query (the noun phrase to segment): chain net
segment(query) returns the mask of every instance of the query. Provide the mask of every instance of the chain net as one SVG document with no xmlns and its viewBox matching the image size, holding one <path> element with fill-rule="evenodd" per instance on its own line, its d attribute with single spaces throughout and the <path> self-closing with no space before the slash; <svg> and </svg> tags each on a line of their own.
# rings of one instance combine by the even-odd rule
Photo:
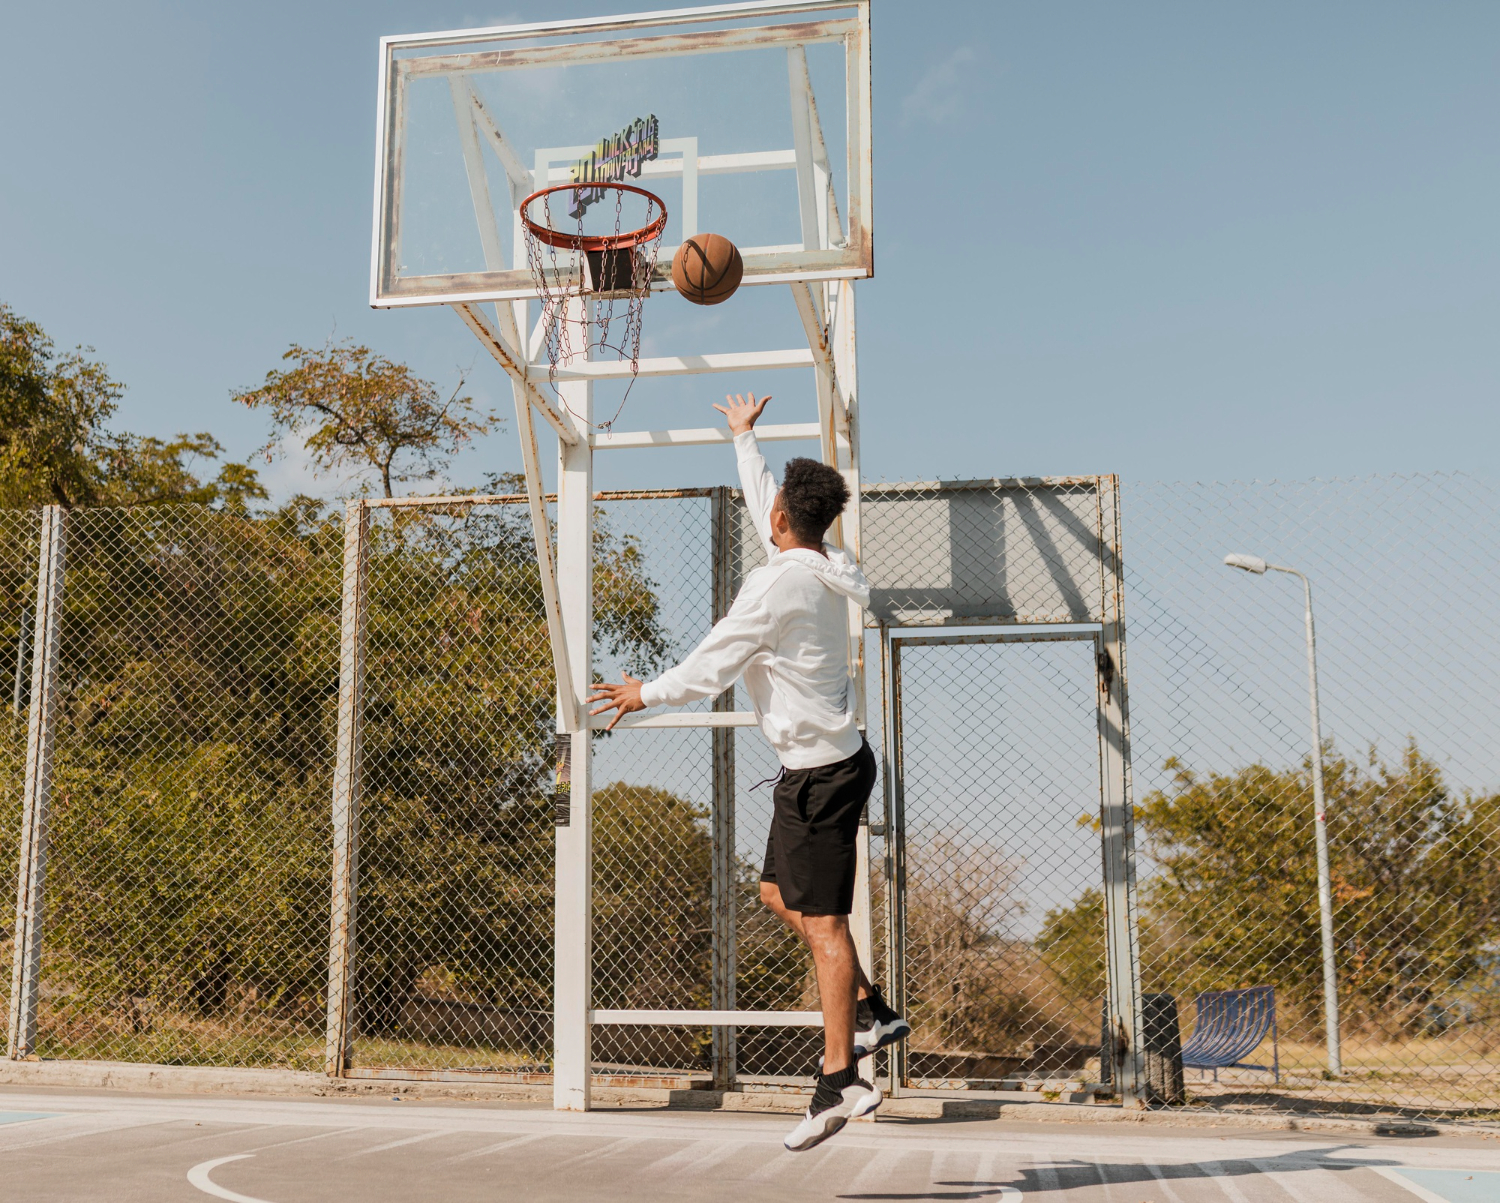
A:
<svg viewBox="0 0 1500 1203">
<path fill-rule="evenodd" d="M 550 204 L 554 197 L 576 198 L 586 189 L 566 188 L 537 195 L 530 204 L 542 206 L 542 213 L 526 212 L 525 217 L 552 234 L 541 237 L 531 223 L 522 221 L 528 260 L 541 308 L 540 325 L 552 392 L 582 426 L 609 431 L 626 404 L 638 372 L 644 301 L 648 298 L 665 224 L 665 206 L 654 194 L 602 183 L 592 186 L 612 198 L 613 221 L 608 240 L 617 244 L 601 250 L 577 249 L 584 239 L 598 233 L 584 230 L 587 206 L 573 198 L 570 213 L 577 229 L 563 232 L 554 221 Z M 557 388 L 557 367 L 607 354 L 630 364 L 631 376 L 614 416 L 604 423 L 591 423 L 573 411 Z M 639 196 L 646 212 L 638 224 L 639 240 L 624 220 L 627 200 Z"/>
</svg>

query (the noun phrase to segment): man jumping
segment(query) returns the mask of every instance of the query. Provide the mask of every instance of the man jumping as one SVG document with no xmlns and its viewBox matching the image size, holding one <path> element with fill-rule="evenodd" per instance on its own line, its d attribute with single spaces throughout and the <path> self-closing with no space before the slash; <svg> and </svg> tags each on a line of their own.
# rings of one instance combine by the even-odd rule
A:
<svg viewBox="0 0 1500 1203">
<path fill-rule="evenodd" d="M 854 894 L 858 824 L 876 777 L 875 761 L 853 715 L 847 659 L 847 600 L 868 606 L 869 588 L 858 565 L 843 550 L 823 542 L 825 533 L 846 506 L 850 492 L 841 474 L 819 461 L 802 458 L 790 460 L 779 492 L 752 430 L 770 398 L 750 396 L 713 407 L 725 415 L 734 438 L 742 490 L 770 562 L 749 574 L 730 611 L 682 663 L 646 684 L 627 675 L 621 685 L 597 685 L 587 702 L 604 702 L 592 714 L 615 710 L 610 729 L 628 712 L 717 696 L 743 675 L 761 729 L 784 767 L 774 791 L 774 810 L 761 880 L 761 900 L 804 939 L 813 956 L 822 1007 L 825 1049 L 812 1103 L 784 1144 L 793 1151 L 807 1150 L 837 1132 L 850 1119 L 872 1113 L 883 1099 L 880 1090 L 857 1076 L 858 1060 L 908 1035 L 910 1026 L 886 1004 L 860 967 L 848 922 Z"/>
</svg>

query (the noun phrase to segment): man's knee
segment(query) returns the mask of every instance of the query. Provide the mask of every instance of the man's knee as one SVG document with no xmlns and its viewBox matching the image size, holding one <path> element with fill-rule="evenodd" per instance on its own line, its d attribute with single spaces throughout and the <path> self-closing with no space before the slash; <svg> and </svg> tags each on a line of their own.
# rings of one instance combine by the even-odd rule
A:
<svg viewBox="0 0 1500 1203">
<path fill-rule="evenodd" d="M 782 901 L 778 885 L 773 881 L 760 881 L 760 899 L 763 904 L 779 915 L 785 915 L 788 911 Z"/>
<path fill-rule="evenodd" d="M 804 915 L 802 919 L 809 941 L 840 947 L 848 943 L 852 947 L 848 916 L 844 915 Z"/>
</svg>

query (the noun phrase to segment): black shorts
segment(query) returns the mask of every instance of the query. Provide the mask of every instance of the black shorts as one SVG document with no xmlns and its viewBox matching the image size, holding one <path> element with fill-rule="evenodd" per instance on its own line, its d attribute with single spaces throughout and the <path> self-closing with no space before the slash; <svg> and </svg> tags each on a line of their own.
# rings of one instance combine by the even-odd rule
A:
<svg viewBox="0 0 1500 1203">
<path fill-rule="evenodd" d="M 876 761 L 866 742 L 857 753 L 842 761 L 810 769 L 787 771 L 773 790 L 774 808 L 761 880 L 777 884 L 784 904 L 791 910 L 810 915 L 849 915 L 852 909 L 857 861 L 856 843 L 860 818 L 876 779 Z"/>
</svg>

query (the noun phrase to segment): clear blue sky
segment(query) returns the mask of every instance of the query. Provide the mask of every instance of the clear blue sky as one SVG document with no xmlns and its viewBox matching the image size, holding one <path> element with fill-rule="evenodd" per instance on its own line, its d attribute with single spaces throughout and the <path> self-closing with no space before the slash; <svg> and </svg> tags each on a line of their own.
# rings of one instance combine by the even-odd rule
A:
<svg viewBox="0 0 1500 1203">
<path fill-rule="evenodd" d="M 946 3 L 876 0 L 875 26 L 877 275 L 859 293 L 866 472 L 887 479 L 1117 471 L 1133 479 L 1295 477 L 1441 468 L 1489 469 L 1500 432 L 1500 6 L 1493 3 Z M 621 11 L 630 0 L 554 0 L 490 9 L 443 3 L 54 3 L 5 6 L 0 81 L 0 297 L 66 343 L 89 342 L 129 388 L 119 424 L 148 434 L 208 428 L 240 455 L 264 437 L 259 418 L 230 406 L 229 390 L 256 382 L 292 340 L 319 342 L 333 332 L 366 341 L 444 384 L 471 365 L 475 391 L 509 409 L 509 389 L 446 310 L 371 312 L 366 302 L 377 36 L 385 33 Z M 698 484 L 728 479 L 729 465 L 711 453 L 622 457 L 602 464 L 601 483 Z M 517 465 L 513 432 L 504 428 L 464 461 L 461 476 Z M 761 299 L 744 307 L 745 345 L 765 345 Z M 707 351 L 742 345 L 727 321 Z"/>
</svg>

